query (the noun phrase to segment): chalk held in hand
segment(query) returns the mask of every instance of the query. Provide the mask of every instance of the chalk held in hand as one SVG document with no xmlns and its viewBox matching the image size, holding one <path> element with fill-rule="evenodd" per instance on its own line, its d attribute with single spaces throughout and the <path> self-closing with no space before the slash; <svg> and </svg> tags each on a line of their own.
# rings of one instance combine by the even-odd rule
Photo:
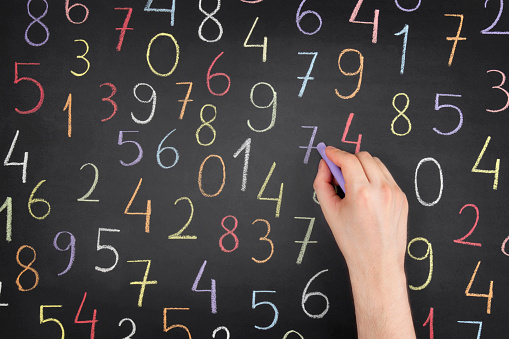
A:
<svg viewBox="0 0 509 339">
<path fill-rule="evenodd" d="M 344 193 L 345 191 L 345 181 L 342 173 L 339 167 L 329 160 L 325 153 L 326 145 L 322 142 L 320 142 L 316 147 L 322 158 L 324 159 L 328 166 L 332 174 L 336 180 L 343 191 Z"/>
</svg>

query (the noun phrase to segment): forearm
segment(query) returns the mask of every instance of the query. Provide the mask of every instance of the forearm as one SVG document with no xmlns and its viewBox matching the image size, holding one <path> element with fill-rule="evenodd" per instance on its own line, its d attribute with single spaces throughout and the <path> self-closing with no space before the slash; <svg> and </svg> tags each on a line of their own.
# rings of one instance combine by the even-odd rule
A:
<svg viewBox="0 0 509 339">
<path fill-rule="evenodd" d="M 415 338 L 415 331 L 413 325 L 407 290 L 407 284 L 405 275 L 403 269 L 399 272 L 350 272 L 358 332 L 359 339 L 370 338 Z"/>
</svg>

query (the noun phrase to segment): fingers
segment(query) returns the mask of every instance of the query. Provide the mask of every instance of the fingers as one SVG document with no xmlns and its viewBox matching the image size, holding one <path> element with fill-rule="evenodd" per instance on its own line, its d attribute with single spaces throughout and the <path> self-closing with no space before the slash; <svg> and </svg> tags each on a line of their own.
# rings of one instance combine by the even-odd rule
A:
<svg viewBox="0 0 509 339">
<path fill-rule="evenodd" d="M 368 183 L 368 180 L 361 164 L 356 156 L 352 154 L 338 149 L 330 146 L 326 147 L 326 154 L 329 159 L 339 167 L 340 167 L 344 177 L 345 181 L 345 189 L 348 190 L 348 186 L 354 185 L 356 183 Z M 347 195 L 347 192 L 344 194 Z"/>
<path fill-rule="evenodd" d="M 341 201 L 341 198 L 337 195 L 335 190 L 331 183 L 332 181 L 332 175 L 328 167 L 323 159 L 320 161 L 318 170 L 313 186 L 316 192 L 318 200 L 325 215 L 325 211 L 331 211 L 335 209 L 335 205 Z"/>
<path fill-rule="evenodd" d="M 387 168 L 378 157 L 374 157 L 373 158 L 375 162 L 379 167 L 381 171 L 385 177 L 388 182 L 397 186 L 397 184 L 394 179 L 393 177 Z"/>
<path fill-rule="evenodd" d="M 367 178 L 370 183 L 378 184 L 383 182 L 387 182 L 386 176 L 385 176 L 377 162 L 374 159 L 368 152 L 359 152 L 355 154 L 359 160 L 363 168 L 365 174 Z"/>
</svg>

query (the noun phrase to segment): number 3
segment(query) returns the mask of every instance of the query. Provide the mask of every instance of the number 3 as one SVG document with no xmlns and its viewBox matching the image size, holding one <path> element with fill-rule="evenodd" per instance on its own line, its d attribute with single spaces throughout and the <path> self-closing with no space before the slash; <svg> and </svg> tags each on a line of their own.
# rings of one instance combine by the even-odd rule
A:
<svg viewBox="0 0 509 339">
<path fill-rule="evenodd" d="M 492 72 L 497 72 L 501 74 L 502 78 L 502 80 L 498 86 L 492 86 L 492 88 L 497 89 L 498 89 L 504 92 L 507 98 L 506 104 L 503 108 L 496 110 L 486 109 L 487 112 L 497 113 L 503 111 L 509 107 L 509 92 L 505 89 L 501 87 L 505 84 L 506 77 L 504 73 L 498 70 L 488 70 L 487 73 Z"/>
</svg>

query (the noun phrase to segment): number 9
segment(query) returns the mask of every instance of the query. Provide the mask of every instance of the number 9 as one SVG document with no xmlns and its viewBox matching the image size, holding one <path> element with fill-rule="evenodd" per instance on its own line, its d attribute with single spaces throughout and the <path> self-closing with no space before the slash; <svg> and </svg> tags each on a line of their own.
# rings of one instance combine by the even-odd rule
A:
<svg viewBox="0 0 509 339">
<path fill-rule="evenodd" d="M 343 99 L 349 99 L 354 97 L 358 92 L 361 86 L 362 81 L 363 69 L 364 56 L 357 50 L 353 49 L 344 49 L 340 54 L 338 60 L 338 67 L 342 74 L 346 75 L 347 76 L 352 76 L 359 75 L 358 83 L 356 88 L 353 93 L 347 96 L 342 96 L 336 88 L 335 92 L 337 96 Z M 358 54 L 359 58 L 359 65 L 358 69 L 354 72 L 344 72 L 341 66 L 341 59 L 343 55 L 348 52 L 354 52 Z"/>
<path fill-rule="evenodd" d="M 426 239 L 421 237 L 419 237 L 412 239 L 409 243 L 407 248 L 407 252 L 412 259 L 419 260 L 423 260 L 429 257 L 429 272 L 428 277 L 426 281 L 423 285 L 415 287 L 416 286 L 410 285 L 409 284 L 409 288 L 413 290 L 421 290 L 427 287 L 431 280 L 433 271 L 433 252 L 431 243 Z M 411 254 L 410 249 L 411 245 L 417 241 L 422 241 L 426 243 L 427 245 L 427 250 L 425 255 L 421 257 L 417 257 Z"/>
</svg>

